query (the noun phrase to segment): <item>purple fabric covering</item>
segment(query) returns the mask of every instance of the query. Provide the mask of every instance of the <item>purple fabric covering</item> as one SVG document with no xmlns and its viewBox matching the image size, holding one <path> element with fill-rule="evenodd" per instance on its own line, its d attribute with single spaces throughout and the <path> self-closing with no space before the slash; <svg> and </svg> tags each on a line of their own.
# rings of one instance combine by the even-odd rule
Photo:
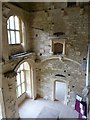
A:
<svg viewBox="0 0 90 120">
<path fill-rule="evenodd" d="M 86 107 L 81 103 L 82 104 L 82 108 L 80 108 L 79 116 L 79 120 L 83 120 L 83 116 L 87 116 L 85 115 Z"/>
<path fill-rule="evenodd" d="M 79 119 L 82 120 L 83 120 L 83 118 L 85 111 L 85 107 L 83 106 L 82 110 L 84 111 L 82 115 L 81 110 L 80 108 Z"/>
<path fill-rule="evenodd" d="M 75 110 L 80 113 L 80 101 L 76 99 Z"/>
<path fill-rule="evenodd" d="M 86 102 L 82 101 L 81 97 L 78 95 L 76 97 L 75 109 L 79 114 L 79 119 L 82 120 L 83 119 L 82 116 L 87 116 L 87 106 Z"/>
<path fill-rule="evenodd" d="M 79 113 L 79 120 L 82 120 L 82 115 L 83 114 Z"/>
<path fill-rule="evenodd" d="M 87 116 L 87 106 L 86 102 L 82 101 L 81 102 L 82 106 L 83 104 L 84 115 Z"/>
</svg>

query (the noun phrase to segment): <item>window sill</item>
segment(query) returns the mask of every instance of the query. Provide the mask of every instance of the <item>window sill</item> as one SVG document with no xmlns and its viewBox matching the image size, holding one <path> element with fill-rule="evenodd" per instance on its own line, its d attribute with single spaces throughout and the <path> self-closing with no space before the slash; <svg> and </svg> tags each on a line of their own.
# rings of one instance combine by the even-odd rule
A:
<svg viewBox="0 0 90 120">
<path fill-rule="evenodd" d="M 26 91 L 23 93 L 18 97 L 16 98 L 19 99 L 26 93 L 26 92 Z"/>
<path fill-rule="evenodd" d="M 10 56 L 11 59 L 20 58 L 25 57 L 32 54 L 32 52 L 23 52 L 21 53 L 20 53 L 13 55 Z"/>
</svg>

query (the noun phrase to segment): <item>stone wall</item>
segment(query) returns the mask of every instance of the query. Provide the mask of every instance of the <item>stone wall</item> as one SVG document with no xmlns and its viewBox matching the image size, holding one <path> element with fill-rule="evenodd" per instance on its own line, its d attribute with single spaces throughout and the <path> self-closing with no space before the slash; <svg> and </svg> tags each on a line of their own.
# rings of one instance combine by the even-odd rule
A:
<svg viewBox="0 0 90 120">
<path fill-rule="evenodd" d="M 24 57 L 19 57 L 15 59 L 9 59 L 9 55 L 10 57 L 11 55 L 26 51 L 30 51 L 31 49 L 30 39 L 29 34 L 29 24 L 28 22 L 30 18 L 29 17 L 29 13 L 19 8 L 8 3 L 4 3 L 3 6 L 5 5 L 5 7 L 4 8 L 6 12 L 7 8 L 9 8 L 10 9 L 8 13 L 7 12 L 5 13 L 3 9 L 3 20 L 2 18 L 3 31 L 2 29 L 3 36 L 2 40 L 3 44 L 2 42 L 3 57 L 4 61 L 0 63 L 0 64 L 2 67 L 2 73 L 3 75 L 2 80 L 2 84 L 1 88 L 2 86 L 3 97 L 4 107 L 4 111 L 3 111 L 5 115 L 6 118 L 19 118 L 18 104 L 16 92 L 16 75 L 12 75 L 12 72 L 15 72 L 15 68 L 24 61 L 28 61 L 29 65 L 30 64 L 32 71 L 32 81 L 34 85 L 35 83 L 35 76 L 34 78 L 35 69 L 33 63 L 34 65 L 35 55 L 34 53 L 33 53 L 29 55 L 27 55 Z M 7 31 L 7 21 L 9 17 L 10 16 L 12 15 L 16 15 L 21 17 L 23 21 L 25 26 L 26 34 L 24 43 L 24 47 L 23 48 L 22 44 L 14 45 L 10 45 L 8 44 Z M 33 88 L 32 88 L 33 93 L 31 94 L 33 94 L 32 98 L 34 99 L 36 92 L 35 94 L 35 90 L 33 90 L 35 88 L 33 84 Z M 4 75 L 8 74 L 8 77 Z"/>
<path fill-rule="evenodd" d="M 11 77 L 13 76 L 10 77 L 9 75 L 8 79 L 7 77 L 4 77 L 2 84 L 3 82 L 3 87 L 2 85 L 3 89 L 2 87 L 3 91 L 3 97 L 5 108 L 6 119 L 7 118 L 19 118 L 19 113 L 17 104 L 16 89 L 16 83 L 15 79 L 16 81 L 15 77 Z"/>
<path fill-rule="evenodd" d="M 63 32 L 66 34 L 59 37 L 62 38 L 66 38 L 66 53 L 67 57 L 68 57 L 77 61 L 81 62 L 82 58 L 85 56 L 86 56 L 87 47 L 88 35 L 88 11 L 86 7 L 83 15 L 80 15 L 80 7 L 75 7 L 73 8 L 65 8 L 65 15 L 62 15 L 61 10 L 62 9 L 54 9 L 45 11 L 33 12 L 31 13 L 31 17 L 30 21 L 32 21 L 31 26 L 33 29 L 31 27 L 31 33 L 30 35 L 33 52 L 34 50 L 37 54 L 39 58 L 41 52 L 43 58 L 45 55 L 46 57 L 50 55 L 51 45 L 49 37 L 50 37 L 56 32 Z M 81 47 L 82 46 L 84 47 Z"/>
<path fill-rule="evenodd" d="M 10 55 L 14 55 L 18 53 L 24 52 L 23 47 L 22 45 L 9 45 L 9 47 Z"/>
<path fill-rule="evenodd" d="M 14 70 L 17 65 L 23 60 L 25 60 L 31 62 L 30 60 L 33 60 L 33 69 L 32 67 L 34 81 L 33 82 L 34 87 L 33 92 L 38 96 L 43 97 L 47 96 L 49 98 L 47 99 L 52 99 L 53 89 L 53 84 L 54 80 L 64 80 L 68 82 L 69 83 L 68 90 L 69 91 L 68 98 L 71 102 L 73 98 L 74 97 L 70 98 L 70 95 L 72 92 L 81 94 L 83 87 L 84 89 L 85 83 L 85 71 L 82 71 L 82 62 L 84 56 L 85 58 L 87 53 L 88 33 L 88 20 L 87 7 L 85 7 L 85 11 L 83 15 L 80 15 L 80 7 L 68 8 L 64 8 L 65 12 L 63 13 L 61 9 L 63 7 L 59 7 L 61 3 L 58 3 L 56 9 L 52 6 L 50 6 L 48 10 L 46 10 L 35 12 L 28 13 L 23 10 L 16 7 L 7 3 L 6 5 L 10 8 L 10 12 L 8 13 L 7 18 L 3 17 L 3 34 L 5 34 L 5 36 L 3 36 L 3 57 L 5 60 L 2 67 L 4 68 L 2 70 L 3 74 L 4 74 L 11 70 Z M 6 21 L 8 17 L 13 14 L 19 15 L 21 16 L 23 20 L 25 25 L 26 35 L 25 47 L 22 51 L 22 47 L 18 46 L 10 47 L 9 44 L 8 46 Z M 18 114 L 17 101 L 16 97 L 15 84 L 15 77 L 9 78 L 3 77 L 3 91 L 6 114 L 6 117 L 11 118 L 15 117 L 19 117 Z M 56 56 L 51 54 L 52 45 L 51 44 L 52 39 L 49 38 L 52 37 L 54 32 L 62 32 L 66 34 L 61 36 L 60 35 L 59 40 L 65 39 L 66 40 L 65 44 L 66 48 L 65 54 L 61 61 L 61 57 L 60 55 L 56 55 Z M 36 56 L 32 54 L 29 57 L 14 59 L 15 60 L 9 59 L 9 55 L 24 51 L 25 50 L 34 51 L 36 54 Z M 9 82 L 13 86 L 14 86 L 12 90 L 10 91 L 8 86 Z M 66 77 L 58 77 L 54 76 L 57 74 L 61 74 L 65 76 Z M 37 89 L 37 94 L 36 92 Z"/>
<path fill-rule="evenodd" d="M 66 80 L 64 81 L 68 82 L 68 92 L 69 90 L 68 98 L 69 96 L 68 100 L 70 100 L 70 96 L 69 95 L 74 92 L 76 94 L 80 94 L 80 96 L 85 85 L 85 73 L 86 72 L 82 71 L 82 67 L 81 64 L 77 64 L 73 61 L 67 60 L 68 59 L 64 59 L 61 61 L 58 57 L 55 59 L 47 60 L 37 65 L 40 67 L 37 70 L 37 84 L 38 88 L 37 92 L 38 96 L 43 97 L 47 96 L 49 98 L 47 99 L 52 99 L 53 95 L 52 97 L 54 91 L 53 87 L 54 87 L 53 85 L 55 80 Z M 61 77 L 58 76 L 58 77 L 54 75 L 58 75 L 56 74 L 63 75 L 64 77 L 61 76 Z"/>
<path fill-rule="evenodd" d="M 30 20 L 32 21 L 31 28 L 30 36 L 32 45 L 32 49 L 37 55 L 37 72 L 36 76 L 37 84 L 37 89 L 38 89 L 37 93 L 39 97 L 43 97 L 47 96 L 50 99 L 52 99 L 53 87 L 53 81 L 57 79 L 63 79 L 69 82 L 69 87 L 70 91 L 69 95 L 69 99 L 71 102 L 74 96 L 71 98 L 70 94 L 74 93 L 75 94 L 79 93 L 81 96 L 82 90 L 85 86 L 85 71 L 82 70 L 82 68 L 83 58 L 86 57 L 87 53 L 88 35 L 88 9 L 86 5 L 84 12 L 82 15 L 80 11 L 81 11 L 80 7 L 64 8 L 64 12 L 63 13 L 61 8 L 56 8 L 58 9 L 51 8 L 51 10 L 34 12 L 31 13 L 31 18 Z M 53 33 L 55 33 L 56 32 L 62 32 L 66 34 L 64 35 L 59 36 L 59 40 L 66 39 L 65 46 L 66 46 L 65 50 L 66 49 L 65 55 L 62 61 L 59 60 L 60 55 L 57 55 L 57 59 L 54 59 L 55 56 L 51 54 L 51 50 L 52 48 L 51 43 L 52 39 L 49 37 L 53 37 Z M 65 78 L 58 77 L 55 77 L 55 74 L 61 74 L 65 75 Z M 42 64 L 40 61 L 44 60 L 47 59 L 49 59 L 44 62 Z M 64 60 L 66 56 L 69 60 Z M 52 57 L 52 59 L 50 59 L 48 58 Z M 33 26 L 33 30 L 32 28 Z"/>
</svg>

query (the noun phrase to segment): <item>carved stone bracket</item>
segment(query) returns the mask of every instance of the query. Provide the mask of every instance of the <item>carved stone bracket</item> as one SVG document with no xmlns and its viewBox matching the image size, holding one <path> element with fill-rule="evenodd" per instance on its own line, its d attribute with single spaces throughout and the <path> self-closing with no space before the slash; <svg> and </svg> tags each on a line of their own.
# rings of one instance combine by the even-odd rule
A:
<svg viewBox="0 0 90 120">
<path fill-rule="evenodd" d="M 5 73 L 4 72 L 4 77 L 11 78 L 16 76 L 18 74 L 14 71 L 12 70 L 10 71 L 9 71 Z"/>
<path fill-rule="evenodd" d="M 4 18 L 8 18 L 7 17 L 8 12 L 9 14 L 10 8 L 8 7 L 4 4 L 3 3 L 2 11 Z"/>
</svg>

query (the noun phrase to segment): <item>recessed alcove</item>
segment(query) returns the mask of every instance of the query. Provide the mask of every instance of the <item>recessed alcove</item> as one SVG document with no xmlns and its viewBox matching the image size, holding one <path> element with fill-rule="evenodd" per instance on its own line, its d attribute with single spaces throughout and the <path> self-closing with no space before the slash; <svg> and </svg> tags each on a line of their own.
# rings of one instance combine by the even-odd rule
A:
<svg viewBox="0 0 90 120">
<path fill-rule="evenodd" d="M 50 37 L 51 49 L 51 54 L 56 55 L 65 55 L 65 43 L 66 39 L 64 38 L 54 37 Z"/>
<path fill-rule="evenodd" d="M 53 45 L 54 49 L 53 53 L 56 54 L 62 54 L 63 52 L 63 44 L 59 43 L 56 43 Z"/>
</svg>

